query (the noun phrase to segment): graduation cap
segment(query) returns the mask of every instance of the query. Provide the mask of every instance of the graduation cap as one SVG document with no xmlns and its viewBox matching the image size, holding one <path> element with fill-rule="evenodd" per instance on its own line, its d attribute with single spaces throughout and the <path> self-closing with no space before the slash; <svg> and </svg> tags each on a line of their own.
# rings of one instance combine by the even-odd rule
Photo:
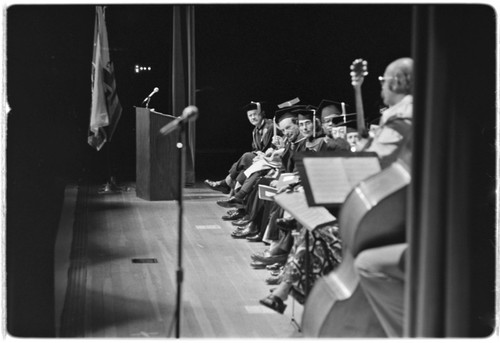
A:
<svg viewBox="0 0 500 343">
<path fill-rule="evenodd" d="M 297 97 L 295 98 L 285 102 L 278 105 L 277 105 L 279 109 L 284 109 L 284 108 L 293 106 L 299 103 L 300 101 L 301 100 Z"/>
<path fill-rule="evenodd" d="M 357 130 L 357 120 L 351 120 L 344 122 L 342 121 L 337 123 L 332 126 L 334 127 L 340 127 L 345 126 L 349 132 L 350 129 Z"/>
<path fill-rule="evenodd" d="M 321 120 L 323 123 L 326 119 L 342 117 L 344 121 L 347 121 L 347 117 L 351 117 L 356 115 L 356 113 L 347 113 L 347 110 L 351 107 L 343 102 L 339 102 L 328 100 L 323 99 L 320 103 L 317 109 L 317 113 L 321 116 Z M 323 112 L 324 108 L 328 108 L 328 110 Z"/>
<path fill-rule="evenodd" d="M 357 132 L 357 121 L 355 120 L 351 120 L 344 122 L 340 122 L 336 124 L 332 127 L 332 136 L 335 137 L 340 137 L 345 139 L 347 134 L 348 133 L 353 132 Z"/>
<path fill-rule="evenodd" d="M 317 107 L 310 105 L 308 105 L 303 108 L 300 108 L 293 111 L 298 114 L 298 119 L 299 121 L 304 120 L 309 120 L 312 122 L 313 126 L 313 136 L 316 136 L 316 119 Z"/>
<path fill-rule="evenodd" d="M 257 110 L 259 114 L 260 113 L 265 114 L 265 109 L 267 106 L 267 102 L 260 102 L 252 101 L 244 106 L 242 107 L 243 111 L 247 112 L 251 110 Z"/>
<path fill-rule="evenodd" d="M 313 119 L 316 115 L 316 111 L 317 111 L 316 107 L 308 105 L 309 106 L 306 106 L 301 108 L 297 108 L 292 111 L 295 113 L 297 113 L 298 116 L 298 120 L 309 120 L 313 121 Z"/>
<path fill-rule="evenodd" d="M 275 112 L 275 122 L 278 123 L 283 120 L 287 118 L 296 118 L 298 117 L 298 113 L 296 111 L 302 108 L 303 108 L 307 107 L 303 105 L 297 105 L 295 106 L 291 106 L 280 109 L 279 110 Z"/>
</svg>

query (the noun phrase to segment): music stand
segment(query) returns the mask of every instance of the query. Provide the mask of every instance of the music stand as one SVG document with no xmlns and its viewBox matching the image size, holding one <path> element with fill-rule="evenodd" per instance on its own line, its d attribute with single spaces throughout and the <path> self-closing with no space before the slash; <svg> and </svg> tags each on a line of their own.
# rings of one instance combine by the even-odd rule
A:
<svg viewBox="0 0 500 343">
<path fill-rule="evenodd" d="M 296 154 L 296 164 L 309 206 L 321 206 L 331 209 L 338 209 L 343 203 L 348 194 L 358 183 L 381 170 L 380 162 L 377 154 L 373 152 L 341 152 L 326 151 L 322 152 L 301 152 Z"/>
</svg>

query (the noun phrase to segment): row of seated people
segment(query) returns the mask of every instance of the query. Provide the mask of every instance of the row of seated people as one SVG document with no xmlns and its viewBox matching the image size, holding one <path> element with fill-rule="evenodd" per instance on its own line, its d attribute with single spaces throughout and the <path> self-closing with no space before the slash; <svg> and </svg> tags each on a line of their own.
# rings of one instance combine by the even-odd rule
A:
<svg viewBox="0 0 500 343">
<path fill-rule="evenodd" d="M 317 106 L 293 104 L 275 111 L 274 120 L 266 119 L 261 103 L 251 102 L 246 108 L 248 119 L 255 127 L 253 131 L 253 151 L 244 154 L 234 163 L 225 179 L 217 181 L 205 180 L 210 188 L 230 195 L 226 200 L 216 201 L 219 206 L 232 209 L 221 219 L 231 220 L 236 229 L 230 235 L 236 239 L 246 239 L 252 242 L 264 242 L 269 246 L 262 252 L 251 255 L 251 267 L 269 269 L 272 275 L 266 279 L 267 284 L 277 285 L 260 303 L 280 313 L 285 312 L 287 296 L 291 295 L 303 305 L 307 296 L 306 283 L 313 284 L 315 280 L 336 268 L 342 261 L 342 244 L 337 223 L 322 226 L 310 232 L 307 246 L 305 240 L 307 229 L 275 202 L 259 198 L 259 185 L 277 187 L 279 176 L 284 173 L 297 174 L 294 157 L 298 152 L 343 151 L 375 151 L 378 155 L 383 169 L 396 160 L 409 135 L 411 127 L 411 109 L 412 99 L 409 84 L 412 63 L 411 59 L 406 58 L 395 61 L 387 67 L 382 84 L 382 98 L 388 109 L 382 114 L 380 125 L 366 138 L 358 138 L 354 120 L 345 120 L 351 115 L 339 110 L 339 104 L 325 99 Z M 277 190 L 278 194 L 282 192 L 303 192 L 302 182 L 298 179 L 293 183 Z M 308 254 L 309 266 L 304 264 Z M 394 82 L 385 83 L 393 78 Z"/>
<path fill-rule="evenodd" d="M 291 290 L 300 303 L 304 302 L 306 276 L 302 268 L 305 255 L 305 229 L 276 203 L 260 199 L 258 195 L 259 185 L 277 187 L 279 174 L 297 172 L 293 156 L 298 152 L 309 151 L 354 151 L 358 140 L 355 121 L 346 119 L 354 114 L 341 113 L 339 109 L 341 104 L 324 99 L 317 108 L 310 105 L 302 105 L 288 106 L 275 112 L 275 124 L 263 116 L 260 103 L 252 102 L 246 108 L 250 122 L 255 125 L 253 146 L 266 149 L 246 153 L 232 166 L 226 179 L 215 182 L 207 180 L 207 185 L 213 189 L 233 194 L 229 199 L 216 202 L 223 207 L 237 207 L 222 218 L 231 221 L 237 227 L 230 235 L 235 238 L 244 238 L 252 242 L 264 241 L 270 247 L 259 254 L 252 255 L 251 267 L 256 268 L 268 268 L 272 275 L 265 281 L 272 285 L 278 285 L 269 296 L 261 300 L 262 304 L 282 313 L 286 307 L 284 302 Z M 313 231 L 311 246 L 314 253 L 314 265 L 308 277 L 314 279 L 330 271 L 341 262 L 341 247 L 337 225 L 328 225 Z M 277 192 L 302 190 L 299 181 Z M 315 113 L 321 114 L 317 120 Z M 262 135 L 258 132 L 262 127 Z"/>
</svg>

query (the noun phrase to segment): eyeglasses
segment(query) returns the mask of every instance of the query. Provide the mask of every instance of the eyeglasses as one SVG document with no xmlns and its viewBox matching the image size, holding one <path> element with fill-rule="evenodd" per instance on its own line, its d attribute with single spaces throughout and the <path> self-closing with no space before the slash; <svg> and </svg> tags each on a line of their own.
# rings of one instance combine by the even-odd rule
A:
<svg viewBox="0 0 500 343">
<path fill-rule="evenodd" d="M 396 77 L 387 77 L 379 76 L 378 79 L 382 86 L 385 82 L 386 81 L 392 79 L 396 79 Z"/>
</svg>

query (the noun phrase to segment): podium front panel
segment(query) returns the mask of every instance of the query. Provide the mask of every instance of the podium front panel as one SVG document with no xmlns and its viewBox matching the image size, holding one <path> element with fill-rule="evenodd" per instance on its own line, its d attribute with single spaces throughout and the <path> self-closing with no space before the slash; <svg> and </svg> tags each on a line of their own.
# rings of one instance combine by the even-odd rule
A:
<svg viewBox="0 0 500 343">
<path fill-rule="evenodd" d="M 179 162 L 178 152 L 176 146 L 178 139 L 178 133 L 174 132 L 166 136 L 159 135 L 159 130 L 176 118 L 174 117 L 153 112 L 146 108 L 136 108 L 136 191 L 137 197 L 147 200 L 177 200 L 179 192 L 178 181 L 178 168 Z"/>
</svg>

